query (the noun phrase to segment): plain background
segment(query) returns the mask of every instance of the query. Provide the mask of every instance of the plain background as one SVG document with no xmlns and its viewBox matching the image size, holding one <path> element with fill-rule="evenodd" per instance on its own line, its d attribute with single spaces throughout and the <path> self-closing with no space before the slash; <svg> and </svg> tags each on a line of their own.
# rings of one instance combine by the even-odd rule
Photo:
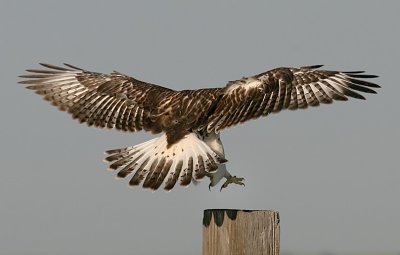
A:
<svg viewBox="0 0 400 255">
<path fill-rule="evenodd" d="M 0 215 L 0 254 L 201 254 L 201 227 L 203 208 L 276 209 L 281 214 L 281 249 L 286 252 L 381 253 L 400 253 L 400 175 L 398 166 L 400 133 L 398 100 L 399 86 L 400 5 L 398 1 L 175 1 L 2 1 L 0 11 L 1 128 Z M 363 70 L 381 77 L 373 81 L 383 86 L 377 95 L 367 95 L 367 101 L 352 100 L 300 111 L 280 113 L 227 130 L 222 136 L 231 173 L 246 178 L 246 187 L 232 186 L 222 192 L 217 188 L 208 192 L 208 180 L 186 189 L 178 187 L 169 193 L 127 188 L 127 180 L 116 180 L 102 160 L 104 150 L 137 144 L 153 137 L 145 133 L 132 134 L 89 128 L 78 123 L 17 83 L 25 68 L 38 68 L 37 62 L 57 64 L 65 62 L 98 72 L 110 72 L 114 69 L 142 80 L 177 89 L 224 86 L 227 81 L 262 72 L 280 66 L 294 66 L 325 64 L 325 69 L 342 70 Z"/>
</svg>

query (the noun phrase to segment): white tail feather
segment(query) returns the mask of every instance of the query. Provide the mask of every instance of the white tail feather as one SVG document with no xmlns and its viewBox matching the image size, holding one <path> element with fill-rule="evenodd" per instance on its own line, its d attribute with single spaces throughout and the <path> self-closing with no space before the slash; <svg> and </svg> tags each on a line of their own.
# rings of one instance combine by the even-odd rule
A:
<svg viewBox="0 0 400 255">
<path fill-rule="evenodd" d="M 176 143 L 168 147 L 167 138 L 165 134 L 158 138 L 153 139 L 135 146 L 107 151 L 108 156 L 105 161 L 110 162 L 110 168 L 118 171 L 117 177 L 124 178 L 133 173 L 129 185 L 134 186 L 140 185 L 143 180 L 143 187 L 155 190 L 159 188 L 163 182 L 165 185 L 164 190 L 171 190 L 179 178 L 181 186 L 188 186 L 193 178 L 198 180 L 203 178 L 206 174 L 215 172 L 220 164 L 227 161 L 220 155 L 215 152 L 203 141 L 194 133 L 190 133 Z"/>
</svg>

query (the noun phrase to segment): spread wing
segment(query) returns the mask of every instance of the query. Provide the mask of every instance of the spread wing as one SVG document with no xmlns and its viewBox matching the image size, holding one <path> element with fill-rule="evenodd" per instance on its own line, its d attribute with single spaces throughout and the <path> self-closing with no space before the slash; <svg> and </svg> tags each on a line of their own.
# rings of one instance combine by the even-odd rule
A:
<svg viewBox="0 0 400 255">
<path fill-rule="evenodd" d="M 358 92 L 373 93 L 377 93 L 372 88 L 380 88 L 376 84 L 359 79 L 374 78 L 378 76 L 365 74 L 361 71 L 346 72 L 318 70 L 319 66 L 308 66 L 297 68 L 278 68 L 253 76 L 234 81 L 229 82 L 225 88 L 224 94 L 218 103 L 214 112 L 209 118 L 207 128 L 209 132 L 213 131 L 218 132 L 223 129 L 245 121 L 267 115 L 272 112 L 278 112 L 284 109 L 294 110 L 311 106 L 317 106 L 321 104 L 327 104 L 331 103 L 335 100 L 346 100 L 350 97 L 361 99 L 366 99 Z"/>
<path fill-rule="evenodd" d="M 19 82 L 23 84 L 28 84 L 28 88 L 34 90 L 37 94 L 41 95 L 61 110 L 69 112 L 73 117 L 81 122 L 85 122 L 90 126 L 113 128 L 120 130 L 135 132 L 143 129 L 148 130 L 152 130 L 152 125 L 150 120 L 152 107 L 155 107 L 154 103 L 157 102 L 154 98 L 173 93 L 174 91 L 160 86 L 140 81 L 133 78 L 114 71 L 112 74 L 104 74 L 88 71 L 66 64 L 65 67 L 61 67 L 45 64 L 40 64 L 48 69 L 41 70 L 31 69 L 27 70 L 30 74 L 20 76 L 20 77 L 29 79 Z"/>
</svg>

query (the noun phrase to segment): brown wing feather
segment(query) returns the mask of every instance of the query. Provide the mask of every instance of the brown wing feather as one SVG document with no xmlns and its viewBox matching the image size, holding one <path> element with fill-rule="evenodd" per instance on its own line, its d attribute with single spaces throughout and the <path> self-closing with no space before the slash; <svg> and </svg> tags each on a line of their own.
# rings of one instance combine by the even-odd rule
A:
<svg viewBox="0 0 400 255">
<path fill-rule="evenodd" d="M 272 112 L 278 112 L 284 109 L 289 109 L 293 110 L 310 106 L 317 106 L 321 104 L 328 104 L 336 100 L 347 100 L 347 96 L 359 99 L 366 99 L 358 92 L 373 93 L 377 93 L 372 88 L 380 88 L 377 84 L 358 79 L 374 78 L 378 76 L 363 74 L 363 71 L 347 72 L 317 70 L 321 65 L 296 68 L 278 68 L 253 76 L 234 81 L 229 82 L 224 89 L 223 94 L 217 104 L 215 110 L 208 119 L 207 128 L 209 132 L 213 131 L 218 132 L 223 129 L 245 121 L 267 115 Z"/>
<path fill-rule="evenodd" d="M 117 72 L 106 74 L 91 72 L 66 64 L 62 67 L 45 64 L 40 64 L 48 69 L 43 70 L 31 69 L 27 70 L 30 74 L 19 76 L 28 79 L 19 83 L 30 85 L 27 88 L 34 90 L 37 94 L 43 95 L 44 99 L 49 101 L 61 110 L 69 112 L 75 118 L 81 122 L 85 122 L 90 126 L 113 128 L 120 130 L 133 132 L 143 129 L 159 133 L 160 129 L 154 130 L 151 122 L 153 108 L 156 108 L 160 98 L 164 98 L 166 94 L 171 94 L 173 90 L 156 85 L 140 81 Z"/>
<path fill-rule="evenodd" d="M 60 109 L 71 113 L 73 117 L 91 126 L 113 128 L 121 130 L 135 132 L 143 129 L 155 133 L 163 131 L 172 134 L 168 138 L 171 143 L 179 140 L 183 134 L 182 130 L 200 130 L 206 128 L 209 132 L 213 131 L 218 132 L 223 129 L 246 121 L 286 109 L 294 110 L 333 102 L 333 100 L 345 100 L 349 97 L 365 99 L 359 92 L 376 93 L 372 88 L 379 88 L 376 84 L 358 79 L 377 77 L 372 75 L 366 75 L 361 72 L 345 72 L 316 70 L 321 66 L 313 66 L 297 68 L 279 68 L 253 76 L 229 82 L 225 88 L 176 91 L 153 84 L 143 82 L 117 72 L 106 74 L 91 72 L 69 65 L 61 67 L 45 64 L 41 64 L 48 69 L 42 70 L 32 69 L 26 70 L 32 74 L 20 76 L 28 79 L 19 83 L 29 84 L 28 88 L 34 90 Z"/>
</svg>

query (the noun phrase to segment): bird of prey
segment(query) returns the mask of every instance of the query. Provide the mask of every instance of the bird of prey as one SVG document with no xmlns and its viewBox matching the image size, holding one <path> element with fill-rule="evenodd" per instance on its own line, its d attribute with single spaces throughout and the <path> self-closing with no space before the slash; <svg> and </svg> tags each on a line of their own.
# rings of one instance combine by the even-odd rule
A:
<svg viewBox="0 0 400 255">
<path fill-rule="evenodd" d="M 215 186 L 222 178 L 226 179 L 221 188 L 225 188 L 231 183 L 242 185 L 244 179 L 231 175 L 226 168 L 226 161 L 223 144 L 220 139 L 220 132 L 237 124 L 287 109 L 292 110 L 301 109 L 322 104 L 329 104 L 336 100 L 343 101 L 349 98 L 365 99 L 359 92 L 376 93 L 373 89 L 381 87 L 364 79 L 378 77 L 366 74 L 362 71 L 334 71 L 320 70 L 321 65 L 307 66 L 296 68 L 281 67 L 255 75 L 228 82 L 225 87 L 179 91 L 142 81 L 115 71 L 109 74 L 105 74 L 89 71 L 67 64 L 61 67 L 47 64 L 40 64 L 46 69 L 28 69 L 29 74 L 20 76 L 26 79 L 20 82 L 43 97 L 61 110 L 70 113 L 72 117 L 89 126 L 114 129 L 130 132 L 136 132 L 142 130 L 155 134 L 162 133 L 159 137 L 134 146 L 106 151 L 109 168 L 117 171 L 117 177 L 122 178 L 130 176 L 129 186 L 137 186 L 143 183 L 143 187 L 156 190 L 162 185 L 168 192 L 178 183 L 183 186 L 187 186 L 194 180 L 199 180 L 207 176 L 210 180 L 209 188 Z"/>
</svg>

